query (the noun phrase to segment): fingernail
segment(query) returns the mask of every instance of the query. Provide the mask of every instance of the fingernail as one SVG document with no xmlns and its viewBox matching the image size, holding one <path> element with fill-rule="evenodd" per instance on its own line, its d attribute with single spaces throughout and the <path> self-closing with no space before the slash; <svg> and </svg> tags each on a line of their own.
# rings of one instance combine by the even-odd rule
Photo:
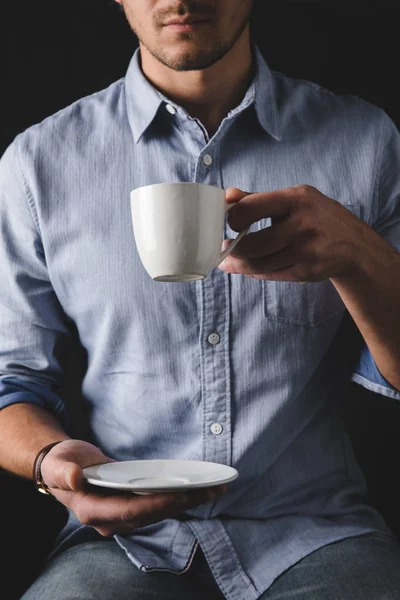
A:
<svg viewBox="0 0 400 600">
<path fill-rule="evenodd" d="M 68 487 L 72 490 L 73 490 L 72 474 L 70 470 L 66 470 L 64 474 L 64 480 Z"/>
</svg>

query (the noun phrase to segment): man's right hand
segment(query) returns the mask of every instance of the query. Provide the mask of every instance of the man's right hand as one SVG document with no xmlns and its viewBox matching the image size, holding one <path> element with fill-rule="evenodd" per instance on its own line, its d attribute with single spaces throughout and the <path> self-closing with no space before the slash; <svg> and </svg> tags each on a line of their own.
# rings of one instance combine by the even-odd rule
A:
<svg viewBox="0 0 400 600">
<path fill-rule="evenodd" d="M 89 466 L 114 461 L 106 456 L 95 446 L 87 442 L 76 440 L 65 440 L 51 449 L 42 462 L 41 471 L 43 479 L 52 493 L 59 501 L 72 510 L 81 523 L 92 527 L 105 537 L 110 537 L 115 534 L 128 535 L 135 529 L 169 518 L 173 518 L 185 511 L 212 501 L 220 493 L 226 492 L 226 486 L 192 491 L 188 493 L 158 493 L 153 495 L 135 496 L 130 492 L 116 491 L 92 486 L 85 481 L 82 469 Z"/>
</svg>

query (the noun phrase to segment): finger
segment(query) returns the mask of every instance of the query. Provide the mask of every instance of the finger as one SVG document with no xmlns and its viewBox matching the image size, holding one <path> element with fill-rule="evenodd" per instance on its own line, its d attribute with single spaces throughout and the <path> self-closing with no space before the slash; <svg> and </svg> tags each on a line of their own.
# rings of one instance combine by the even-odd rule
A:
<svg viewBox="0 0 400 600">
<path fill-rule="evenodd" d="M 85 481 L 83 476 L 83 472 L 80 466 L 73 462 L 65 461 L 56 461 L 52 470 L 47 469 L 45 473 L 42 468 L 42 475 L 43 479 L 50 489 L 53 490 L 57 489 L 62 490 L 76 491 L 85 487 Z"/>
<path fill-rule="evenodd" d="M 231 228 L 235 231 L 240 231 L 254 223 L 264 218 L 282 218 L 290 214 L 296 205 L 296 195 L 292 188 L 270 192 L 254 193 L 243 196 L 229 212 L 228 222 Z"/>
<path fill-rule="evenodd" d="M 272 272 L 267 273 L 267 272 L 259 274 L 253 273 L 249 273 L 244 276 L 246 276 L 256 280 L 265 281 L 288 282 L 300 283 L 304 284 L 309 282 L 305 280 L 301 280 L 296 272 L 295 268 L 292 264 L 291 266 Z"/>
<path fill-rule="evenodd" d="M 98 498 L 103 501 L 97 507 L 95 502 L 87 502 L 87 498 L 82 502 L 82 506 L 74 509 L 76 515 L 83 524 L 93 527 L 104 536 L 110 536 L 116 533 L 128 533 L 134 530 L 178 515 L 188 509 L 188 496 L 184 494 L 168 494 L 158 493 L 150 495 L 134 495 L 129 492 L 123 492 L 117 496 L 107 499 L 112 502 L 107 503 L 105 498 Z"/>
<path fill-rule="evenodd" d="M 41 464 L 41 471 L 44 482 L 51 488 L 67 489 L 74 490 L 83 489 L 85 485 L 82 468 L 86 466 L 89 466 L 106 462 L 114 462 L 113 460 L 105 456 L 99 448 L 91 444 L 77 440 L 66 440 L 61 443 L 56 445 L 45 457 Z"/>
<path fill-rule="evenodd" d="M 113 532 L 130 531 L 136 528 L 146 526 L 170 518 L 174 517 L 188 510 L 193 509 L 205 504 L 213 501 L 218 494 L 215 490 L 207 489 L 209 490 L 195 490 L 184 493 L 176 494 L 171 494 L 172 498 L 161 499 L 162 494 L 154 494 L 141 497 L 137 496 L 138 501 L 143 498 L 146 499 L 139 508 L 139 503 L 136 504 L 135 513 L 132 514 L 131 507 L 125 506 L 122 513 L 116 518 L 109 520 L 102 519 L 98 523 L 93 517 L 91 520 L 91 525 L 102 531 Z"/>
<path fill-rule="evenodd" d="M 134 522 L 138 524 L 146 522 L 156 522 L 166 515 L 185 510 L 188 503 L 188 498 L 186 494 L 168 493 L 160 493 L 149 495 L 135 495 L 128 492 L 114 493 L 111 497 L 89 489 L 93 486 L 88 486 L 86 491 L 81 491 L 73 493 L 56 489 L 55 494 L 57 498 L 71 508 L 81 523 L 91 526 L 99 526 L 109 523 L 114 525 Z"/>
<path fill-rule="evenodd" d="M 156 506 L 157 500 L 160 500 L 161 493 L 143 497 L 147 499 L 146 512 L 140 511 L 133 517 L 127 513 L 127 518 L 116 520 L 96 522 L 92 521 L 91 525 L 97 529 L 101 534 L 109 536 L 115 533 L 128 533 L 137 528 L 152 524 L 166 519 L 175 517 L 182 513 L 214 501 L 217 496 L 226 492 L 228 488 L 224 485 L 217 488 L 213 488 L 197 490 L 190 490 L 183 494 L 173 494 L 178 501 L 164 505 Z M 148 506 L 151 502 L 151 508 Z"/>
<path fill-rule="evenodd" d="M 225 195 L 226 193 L 226 201 L 228 204 L 235 203 L 239 201 L 243 198 L 250 194 L 250 192 L 247 192 L 242 190 L 238 188 L 231 187 L 226 190 Z"/>
<path fill-rule="evenodd" d="M 273 273 L 292 266 L 296 260 L 291 246 L 287 246 L 286 248 L 274 254 L 265 257 L 250 259 L 228 255 L 224 261 L 218 266 L 221 270 L 227 273 L 234 274 L 250 275 L 252 276 L 257 275 L 261 277 L 268 273 Z"/>
<path fill-rule="evenodd" d="M 258 279 L 262 279 L 266 281 L 289 282 L 305 284 L 308 281 L 301 281 L 297 272 L 296 267 L 292 265 L 292 266 L 274 272 L 268 273 L 263 273 L 262 277 L 256 276 L 254 277 Z"/>
<path fill-rule="evenodd" d="M 282 250 L 293 242 L 298 235 L 294 224 L 290 219 L 245 235 L 230 255 L 236 257 L 246 259 L 255 259 L 265 257 L 269 255 L 274 254 Z"/>
</svg>

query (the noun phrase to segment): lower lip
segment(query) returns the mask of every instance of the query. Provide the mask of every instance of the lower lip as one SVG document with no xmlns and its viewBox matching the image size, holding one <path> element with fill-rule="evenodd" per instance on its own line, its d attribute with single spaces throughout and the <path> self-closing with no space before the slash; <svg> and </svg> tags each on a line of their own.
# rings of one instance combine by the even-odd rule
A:
<svg viewBox="0 0 400 600">
<path fill-rule="evenodd" d="M 191 23 L 185 24 L 170 24 L 166 26 L 166 28 L 174 31 L 181 32 L 189 32 L 194 31 L 200 27 L 206 25 L 210 22 L 206 21 L 200 21 L 198 22 Z"/>
</svg>

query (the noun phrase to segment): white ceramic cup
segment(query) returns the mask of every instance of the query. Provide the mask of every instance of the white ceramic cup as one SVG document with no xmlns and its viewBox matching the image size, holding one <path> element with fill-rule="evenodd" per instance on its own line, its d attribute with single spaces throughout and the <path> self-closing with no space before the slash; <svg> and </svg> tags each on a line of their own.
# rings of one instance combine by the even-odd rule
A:
<svg viewBox="0 0 400 600">
<path fill-rule="evenodd" d="M 133 229 L 136 243 L 140 258 L 145 269 L 153 280 L 167 282 L 185 282 L 204 279 L 210 270 L 219 265 L 234 248 L 247 232 L 248 228 L 240 233 L 226 250 L 221 252 L 226 214 L 235 204 L 227 204 L 224 190 L 214 186 L 193 182 L 155 184 L 136 188 L 130 193 Z"/>
</svg>

